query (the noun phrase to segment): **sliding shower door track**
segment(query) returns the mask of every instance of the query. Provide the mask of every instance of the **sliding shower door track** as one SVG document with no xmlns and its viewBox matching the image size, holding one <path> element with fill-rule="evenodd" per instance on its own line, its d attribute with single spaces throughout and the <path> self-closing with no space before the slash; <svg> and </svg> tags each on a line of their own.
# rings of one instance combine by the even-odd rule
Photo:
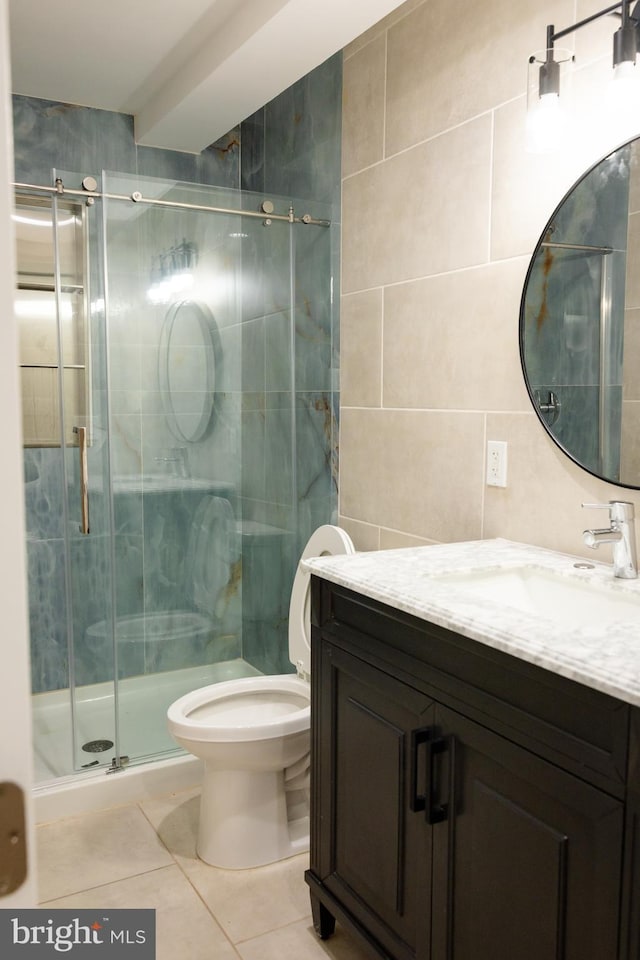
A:
<svg viewBox="0 0 640 960">
<path fill-rule="evenodd" d="M 260 219 L 264 222 L 279 221 L 325 227 L 331 226 L 331 220 L 316 219 L 307 214 L 297 217 L 292 204 L 287 214 L 278 214 L 271 212 L 267 214 L 263 211 L 253 211 L 241 209 L 226 208 L 146 197 L 139 191 L 135 191 L 130 194 L 115 194 L 83 189 L 79 190 L 65 187 L 62 180 L 57 179 L 54 186 L 14 182 L 13 186 L 16 190 L 35 191 L 55 195 L 85 198 L 90 203 L 97 199 L 105 199 L 138 203 L 168 208 L 172 208 L 241 216 Z"/>
</svg>

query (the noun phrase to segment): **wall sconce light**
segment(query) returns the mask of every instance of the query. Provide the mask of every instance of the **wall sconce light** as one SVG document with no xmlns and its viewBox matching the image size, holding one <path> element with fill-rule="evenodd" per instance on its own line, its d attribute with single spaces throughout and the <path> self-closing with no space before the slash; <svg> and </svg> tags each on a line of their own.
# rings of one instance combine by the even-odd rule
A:
<svg viewBox="0 0 640 960">
<path fill-rule="evenodd" d="M 636 2 L 631 12 L 632 0 L 622 0 L 564 29 L 556 31 L 553 25 L 547 26 L 547 41 L 545 50 L 530 57 L 527 91 L 527 111 L 528 145 L 531 150 L 543 151 L 559 145 L 558 140 L 566 126 L 562 114 L 562 101 L 566 94 L 567 83 L 570 76 L 569 66 L 575 59 L 571 51 L 557 48 L 556 41 L 607 15 L 620 17 L 620 27 L 613 33 L 613 66 L 615 79 L 625 81 L 636 80 L 640 71 L 636 71 L 636 60 L 640 47 L 640 0 Z"/>
<path fill-rule="evenodd" d="M 613 62 L 615 79 L 624 79 L 634 70 L 636 63 L 636 58 L 640 45 L 640 2 L 636 3 L 633 13 L 630 12 L 631 0 L 624 0 L 621 5 L 621 27 L 614 33 L 613 42 Z"/>
</svg>

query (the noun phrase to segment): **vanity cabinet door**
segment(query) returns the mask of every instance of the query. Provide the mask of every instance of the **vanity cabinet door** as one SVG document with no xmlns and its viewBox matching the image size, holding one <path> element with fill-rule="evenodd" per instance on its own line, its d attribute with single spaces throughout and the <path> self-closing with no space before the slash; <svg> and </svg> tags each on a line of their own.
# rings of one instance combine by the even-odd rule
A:
<svg viewBox="0 0 640 960">
<path fill-rule="evenodd" d="M 449 818 L 433 827 L 433 960 L 612 960 L 617 957 L 623 820 L 623 803 L 450 710 L 438 706 L 436 724 L 445 733 L 450 749 Z"/>
<path fill-rule="evenodd" d="M 431 835 L 424 822 L 424 799 L 417 794 L 422 777 L 424 746 L 434 708 L 428 697 L 336 647 L 323 643 L 320 677 L 314 675 L 314 739 L 316 763 L 313 785 L 316 812 L 310 872 L 380 952 L 400 960 L 428 960 L 430 953 L 430 925 Z M 316 921 L 323 910 L 317 901 L 313 904 Z"/>
</svg>

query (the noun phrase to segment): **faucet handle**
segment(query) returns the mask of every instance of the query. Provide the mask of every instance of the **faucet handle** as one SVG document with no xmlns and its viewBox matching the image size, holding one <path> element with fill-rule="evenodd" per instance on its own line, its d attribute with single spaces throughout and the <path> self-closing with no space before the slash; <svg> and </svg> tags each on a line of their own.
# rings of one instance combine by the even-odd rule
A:
<svg viewBox="0 0 640 960">
<path fill-rule="evenodd" d="M 611 519 L 619 521 L 630 521 L 634 519 L 635 515 L 634 505 L 633 502 L 612 500 L 605 504 L 598 504 L 582 503 L 582 508 L 593 509 L 606 509 L 610 511 Z"/>
</svg>

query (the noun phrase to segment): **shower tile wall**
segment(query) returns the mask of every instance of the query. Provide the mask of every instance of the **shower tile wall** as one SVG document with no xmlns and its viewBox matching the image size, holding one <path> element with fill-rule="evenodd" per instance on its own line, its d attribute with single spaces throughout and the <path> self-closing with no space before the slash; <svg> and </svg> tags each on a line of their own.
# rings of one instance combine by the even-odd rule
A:
<svg viewBox="0 0 640 960">
<path fill-rule="evenodd" d="M 266 480 L 264 497 L 255 496 L 255 471 L 243 488 L 244 515 L 278 528 L 286 525 L 287 506 L 272 491 L 291 490 L 297 516 L 294 536 L 267 536 L 251 553 L 251 576 L 244 575 L 243 649 L 245 657 L 266 672 L 289 671 L 286 634 L 290 585 L 300 553 L 315 526 L 336 520 L 337 488 L 339 341 L 338 298 L 326 296 L 326 277 L 331 275 L 334 292 L 339 289 L 342 54 L 337 54 L 242 123 L 241 180 L 243 189 L 292 198 L 297 213 L 331 220 L 331 228 L 300 227 L 295 229 L 294 322 L 295 461 L 286 462 L 283 455 L 292 426 L 289 405 L 283 403 L 283 392 L 291 389 L 290 347 L 290 317 L 282 309 L 253 319 L 244 334 L 265 353 L 264 388 L 248 387 L 243 414 L 243 455 Z M 265 421 L 279 424 L 280 444 L 264 447 Z M 267 620 L 259 623 L 256 612 L 269 609 Z M 288 302 L 288 291 L 283 291 L 279 303 Z"/>
<path fill-rule="evenodd" d="M 240 463 L 238 443 L 246 460 L 236 476 L 226 476 L 238 495 L 233 509 L 244 518 L 242 580 L 237 576 L 225 606 L 225 628 L 214 652 L 200 646 L 183 665 L 235 655 L 244 620 L 243 656 L 267 672 L 290 669 L 286 653 L 286 624 L 290 583 L 298 553 L 314 525 L 331 520 L 336 501 L 336 452 L 337 317 L 322 288 L 321 276 L 333 264 L 336 284 L 340 167 L 341 57 L 337 55 L 244 124 L 197 156 L 135 146 L 131 116 L 17 96 L 14 100 L 16 181 L 49 183 L 52 168 L 99 176 L 101 169 L 236 188 L 257 187 L 259 179 L 269 193 L 318 198 L 323 204 L 296 203 L 296 211 L 334 219 L 331 230 L 296 229 L 296 465 L 279 454 L 291 437 L 291 413 L 282 403 L 283 392 L 292 388 L 283 360 L 289 355 L 289 315 L 277 305 L 289 301 L 289 278 L 270 307 L 241 325 L 216 312 L 225 364 L 216 405 L 216 439 L 188 446 L 190 474 L 212 478 L 212 455 L 218 464 Z M 168 435 L 157 388 L 157 372 L 149 342 L 156 342 L 162 317 L 140 308 L 140 271 L 147 275 L 149 249 L 141 227 L 137 239 L 110 261 L 116 295 L 110 304 L 113 420 L 112 475 L 154 472 L 154 458 L 178 443 Z M 68 686 L 63 534 L 61 514 L 62 470 L 60 449 L 26 449 L 25 460 L 33 685 L 34 693 Z M 115 493 L 117 616 L 184 607 L 184 550 L 174 549 L 178 537 L 184 542 L 194 508 L 187 493 L 172 500 L 171 509 L 157 510 L 154 500 L 129 491 Z M 85 637 L 86 627 L 104 618 L 104 608 L 91 600 L 107 556 L 91 569 L 85 554 L 90 545 L 80 543 L 72 559 L 86 603 L 74 603 L 76 683 L 84 684 L 106 678 L 112 668 L 110 650 Z M 177 665 L 142 658 L 133 647 L 120 651 L 120 675 Z M 227 363 L 233 339 L 240 337 L 242 368 Z M 250 442 L 267 417 L 271 424 L 269 444 Z M 297 535 L 291 536 L 292 483 L 297 478 Z M 265 480 L 259 497 L 250 489 L 257 473 Z M 103 385 L 94 383 L 96 396 Z"/>
</svg>

